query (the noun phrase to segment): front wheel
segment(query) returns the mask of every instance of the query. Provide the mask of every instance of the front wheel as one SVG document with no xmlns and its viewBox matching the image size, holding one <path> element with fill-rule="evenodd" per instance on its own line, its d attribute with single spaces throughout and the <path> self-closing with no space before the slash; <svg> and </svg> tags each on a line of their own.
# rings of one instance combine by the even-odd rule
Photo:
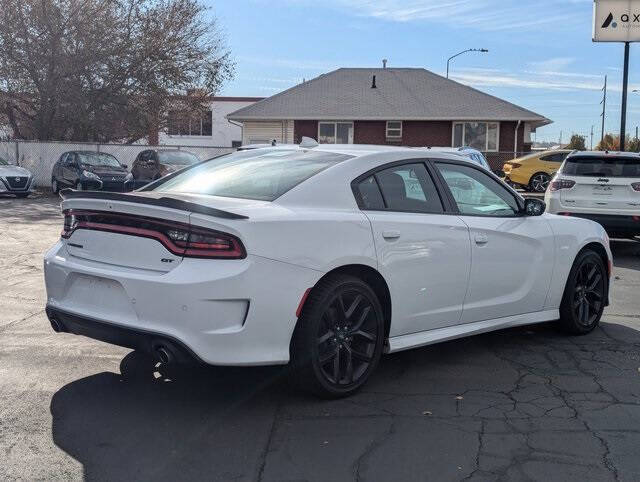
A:
<svg viewBox="0 0 640 482">
<path fill-rule="evenodd" d="M 53 194 L 58 194 L 59 192 L 59 187 L 58 182 L 54 177 L 51 182 L 51 186 Z"/>
<path fill-rule="evenodd" d="M 578 255 L 573 265 L 568 278 L 560 308 L 560 321 L 563 328 L 573 334 L 585 334 L 590 332 L 598 325 L 604 309 L 607 293 L 607 271 L 601 258 L 595 251 L 585 250 Z"/>
<path fill-rule="evenodd" d="M 291 354 L 291 366 L 295 380 L 300 387 L 324 398 L 338 398 L 350 395 L 360 388 L 367 380 L 375 369 L 381 357 L 385 333 L 384 315 L 379 300 L 371 288 L 361 280 L 355 277 L 343 275 L 332 275 L 323 280 L 311 291 L 298 322 L 292 341 Z"/>
</svg>

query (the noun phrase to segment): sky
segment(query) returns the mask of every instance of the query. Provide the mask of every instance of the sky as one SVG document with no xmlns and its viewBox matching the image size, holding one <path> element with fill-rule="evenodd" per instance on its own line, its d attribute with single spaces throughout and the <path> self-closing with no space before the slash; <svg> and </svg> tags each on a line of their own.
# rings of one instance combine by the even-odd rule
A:
<svg viewBox="0 0 640 482">
<path fill-rule="evenodd" d="M 591 39 L 593 0 L 323 0 L 206 0 L 236 64 L 235 78 L 224 86 L 220 94 L 232 96 L 268 96 L 340 67 L 381 67 L 382 58 L 388 59 L 388 67 L 421 67 L 445 76 L 447 58 L 466 48 L 486 48 L 488 53 L 467 53 L 451 61 L 450 78 L 539 113 L 554 121 L 551 125 L 539 128 L 533 139 L 539 141 L 566 142 L 575 133 L 586 136 L 589 148 L 592 125 L 595 145 L 601 134 L 602 90 L 604 75 L 609 76 L 605 131 L 619 133 L 622 83 L 623 43 L 593 43 Z M 640 93 L 633 93 L 632 89 L 640 89 L 640 44 L 631 44 L 627 132 L 633 134 L 640 123 Z"/>
</svg>

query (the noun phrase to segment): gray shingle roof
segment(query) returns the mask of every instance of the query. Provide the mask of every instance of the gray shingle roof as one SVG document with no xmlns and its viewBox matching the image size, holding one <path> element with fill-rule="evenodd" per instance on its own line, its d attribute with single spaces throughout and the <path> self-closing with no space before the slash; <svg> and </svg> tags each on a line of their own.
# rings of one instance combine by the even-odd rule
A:
<svg viewBox="0 0 640 482">
<path fill-rule="evenodd" d="M 538 126 L 552 122 L 543 116 L 498 98 L 420 68 L 340 68 L 231 113 L 227 117 L 232 120 L 279 120 L 283 119 L 338 120 L 465 120 L 526 121 Z M 373 74 L 375 75 L 377 88 L 371 88 Z"/>
</svg>

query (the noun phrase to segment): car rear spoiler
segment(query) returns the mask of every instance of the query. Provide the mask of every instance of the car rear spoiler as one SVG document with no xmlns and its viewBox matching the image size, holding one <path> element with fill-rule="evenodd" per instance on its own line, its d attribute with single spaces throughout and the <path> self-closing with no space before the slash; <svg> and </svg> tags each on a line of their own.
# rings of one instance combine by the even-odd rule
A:
<svg viewBox="0 0 640 482">
<path fill-rule="evenodd" d="M 64 189 L 60 191 L 60 195 L 63 200 L 72 199 L 95 199 L 119 201 L 158 206 L 207 215 L 220 218 L 239 220 L 249 218 L 246 216 L 237 214 L 222 210 L 168 197 L 153 198 L 138 196 L 132 193 L 122 193 L 98 191 L 79 191 L 71 189 Z"/>
</svg>

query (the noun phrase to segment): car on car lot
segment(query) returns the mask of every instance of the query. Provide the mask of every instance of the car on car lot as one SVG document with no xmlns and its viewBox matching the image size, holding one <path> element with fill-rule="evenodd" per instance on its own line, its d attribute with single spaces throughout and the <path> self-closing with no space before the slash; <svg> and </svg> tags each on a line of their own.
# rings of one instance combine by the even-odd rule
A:
<svg viewBox="0 0 640 482">
<path fill-rule="evenodd" d="M 136 187 L 141 186 L 188 166 L 190 166 L 200 161 L 196 155 L 190 152 L 176 149 L 148 149 L 140 152 L 134 160 L 131 171 Z"/>
<path fill-rule="evenodd" d="M 34 177 L 30 171 L 22 167 L 10 164 L 6 159 L 0 158 L 0 194 L 11 194 L 17 197 L 27 197 L 31 193 L 34 186 Z"/>
<path fill-rule="evenodd" d="M 448 152 L 453 153 L 466 158 L 487 170 L 491 171 L 489 164 L 482 152 L 470 147 L 427 147 L 426 149 L 435 151 L 440 152 Z"/>
<path fill-rule="evenodd" d="M 259 149 L 228 154 L 169 175 L 133 193 L 63 192 L 64 228 L 60 239 L 45 256 L 46 310 L 54 331 L 74 333 L 155 354 L 161 362 L 190 361 L 215 365 L 260 365 L 289 364 L 299 385 L 323 397 L 341 397 L 352 393 L 364 384 L 379 363 L 381 355 L 501 328 L 555 320 L 570 333 L 589 333 L 598 323 L 608 299 L 612 262 L 607 235 L 597 222 L 545 214 L 542 200 L 525 199 L 487 170 L 453 154 L 387 146 L 316 145 L 305 147 Z"/>
<path fill-rule="evenodd" d="M 62 154 L 52 168 L 51 187 L 53 193 L 58 193 L 61 189 L 68 188 L 79 190 L 98 190 L 124 192 L 132 189 L 132 176 L 127 170 L 127 165 L 123 165 L 111 154 L 93 151 L 70 151 Z"/>
<path fill-rule="evenodd" d="M 590 219 L 601 224 L 612 237 L 629 237 L 640 236 L 640 154 L 624 152 L 594 152 L 575 152 L 568 156 L 553 179 L 545 196 L 548 212 L 563 215 Z"/>
<path fill-rule="evenodd" d="M 536 152 L 523 156 L 504 163 L 502 170 L 504 173 L 505 181 L 510 184 L 528 191 L 541 193 L 546 191 L 548 185 L 554 174 L 565 159 L 572 151 L 570 150 L 551 150 L 547 151 Z"/>
</svg>

